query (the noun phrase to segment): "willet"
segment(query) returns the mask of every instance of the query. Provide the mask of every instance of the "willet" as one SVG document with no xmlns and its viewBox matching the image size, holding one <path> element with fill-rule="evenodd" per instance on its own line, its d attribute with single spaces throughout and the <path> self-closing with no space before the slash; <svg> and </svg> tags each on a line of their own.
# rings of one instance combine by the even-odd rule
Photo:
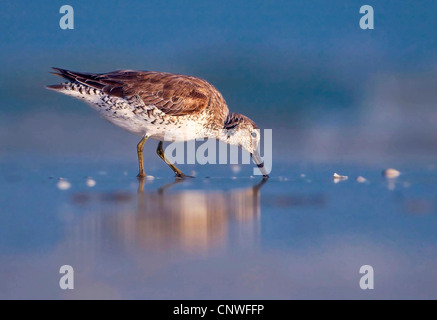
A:
<svg viewBox="0 0 437 320">
<path fill-rule="evenodd" d="M 241 114 L 229 112 L 227 105 L 221 94 L 213 85 L 202 79 L 195 77 L 161 72 L 122 70 L 102 74 L 80 73 L 58 68 L 53 68 L 56 72 L 52 73 L 69 80 L 61 84 L 47 86 L 47 88 L 72 96 L 90 104 L 103 118 L 132 133 L 142 137 L 137 146 L 139 169 L 138 177 L 145 178 L 145 172 L 143 162 L 143 150 L 146 140 L 150 138 L 160 141 L 156 152 L 175 173 L 178 178 L 186 177 L 177 167 L 166 158 L 163 148 L 163 141 L 186 141 L 201 138 L 214 138 L 229 144 L 239 146 L 249 152 L 265 178 L 269 177 L 257 149 L 260 137 L 259 129 L 252 120 Z"/>
</svg>

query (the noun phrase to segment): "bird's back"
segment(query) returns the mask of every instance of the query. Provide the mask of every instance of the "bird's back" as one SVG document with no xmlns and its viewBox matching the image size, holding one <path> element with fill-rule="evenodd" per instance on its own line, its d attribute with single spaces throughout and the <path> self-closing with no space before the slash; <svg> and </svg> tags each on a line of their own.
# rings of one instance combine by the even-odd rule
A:
<svg viewBox="0 0 437 320">
<path fill-rule="evenodd" d="M 201 125 L 210 130 L 217 130 L 222 128 L 228 113 L 228 109 L 225 100 L 217 89 L 205 80 L 195 77 L 161 72 L 122 70 L 102 74 L 82 73 L 55 68 L 57 74 L 70 82 L 47 87 L 83 100 L 93 106 L 103 117 L 133 133 L 142 134 L 141 132 L 133 132 L 140 130 L 142 125 L 150 129 L 166 130 L 166 126 L 174 124 L 176 129 L 192 122 L 197 125 Z M 130 130 L 128 123 L 136 130 Z"/>
</svg>

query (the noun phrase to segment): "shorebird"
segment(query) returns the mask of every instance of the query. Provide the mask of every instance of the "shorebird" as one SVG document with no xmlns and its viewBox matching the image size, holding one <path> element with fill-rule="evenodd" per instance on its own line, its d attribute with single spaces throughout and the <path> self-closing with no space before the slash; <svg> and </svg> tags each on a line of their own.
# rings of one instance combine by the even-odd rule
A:
<svg viewBox="0 0 437 320">
<path fill-rule="evenodd" d="M 269 177 L 257 149 L 260 136 L 258 128 L 252 120 L 242 114 L 229 112 L 226 102 L 219 91 L 212 85 L 206 81 L 197 77 L 160 72 L 146 71 L 121 70 L 100 74 L 76 72 L 58 68 L 52 73 L 69 81 L 59 84 L 47 86 L 47 88 L 74 97 L 87 103 L 105 119 L 118 126 L 142 138 L 137 146 L 139 170 L 138 178 L 142 178 L 146 176 L 143 163 L 143 150 L 146 140 L 150 138 L 158 141 L 157 155 L 173 170 L 177 177 L 182 178 L 187 177 L 172 163 L 166 158 L 163 148 L 163 141 L 184 141 L 202 138 L 214 138 L 229 144 L 240 146 L 251 154 L 253 160 L 265 178 Z"/>
</svg>

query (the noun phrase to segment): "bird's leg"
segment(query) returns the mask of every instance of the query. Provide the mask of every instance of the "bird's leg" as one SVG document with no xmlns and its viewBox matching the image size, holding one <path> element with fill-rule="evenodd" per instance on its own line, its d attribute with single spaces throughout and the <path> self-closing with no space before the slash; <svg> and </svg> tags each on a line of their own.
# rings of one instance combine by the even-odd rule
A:
<svg viewBox="0 0 437 320">
<path fill-rule="evenodd" d="M 184 174 L 172 163 L 166 158 L 163 148 L 163 143 L 161 140 L 158 145 L 157 151 L 156 151 L 160 158 L 173 170 L 176 175 L 176 177 L 181 178 L 189 177 Z"/>
<path fill-rule="evenodd" d="M 140 141 L 137 146 L 137 150 L 139 166 L 139 174 L 136 176 L 143 179 L 146 175 L 145 174 L 143 162 L 143 151 L 144 145 L 148 137 L 146 136 L 144 136 Z"/>
</svg>

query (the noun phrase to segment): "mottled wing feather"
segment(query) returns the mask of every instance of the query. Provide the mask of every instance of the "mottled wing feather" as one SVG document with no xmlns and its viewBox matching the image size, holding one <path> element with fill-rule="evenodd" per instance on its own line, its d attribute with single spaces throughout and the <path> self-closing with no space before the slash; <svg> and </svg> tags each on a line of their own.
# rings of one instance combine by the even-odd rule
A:
<svg viewBox="0 0 437 320">
<path fill-rule="evenodd" d="M 85 85 L 99 89 L 109 95 L 124 98 L 131 101 L 135 97 L 139 97 L 146 106 L 152 105 L 168 115 L 180 116 L 199 113 L 211 104 L 211 99 L 215 99 L 214 103 L 220 103 L 227 110 L 226 104 L 218 91 L 210 84 L 204 80 L 194 77 L 157 72 L 139 71 L 121 70 L 103 74 L 89 74 L 69 71 L 64 69 L 54 68 L 58 73 L 57 74 L 72 81 L 76 81 Z"/>
</svg>

